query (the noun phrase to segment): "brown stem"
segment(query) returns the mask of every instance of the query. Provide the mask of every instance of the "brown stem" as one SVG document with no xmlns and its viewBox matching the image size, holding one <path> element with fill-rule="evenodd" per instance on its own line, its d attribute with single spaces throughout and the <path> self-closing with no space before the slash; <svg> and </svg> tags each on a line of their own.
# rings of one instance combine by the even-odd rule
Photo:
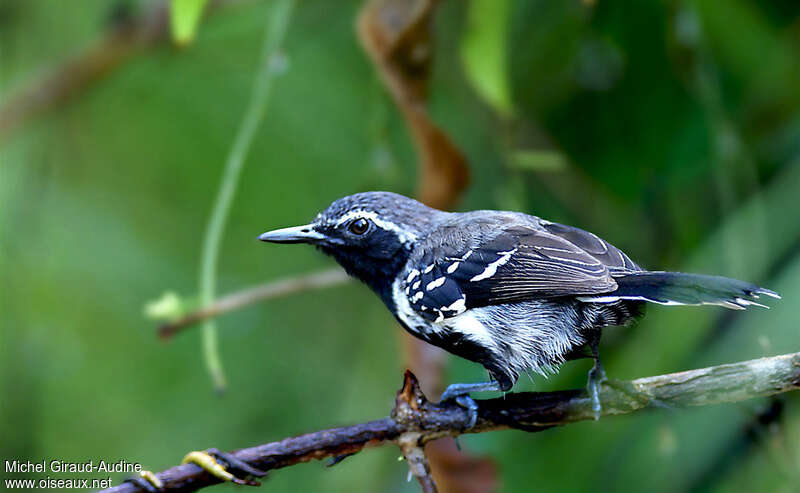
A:
<svg viewBox="0 0 800 493">
<path fill-rule="evenodd" d="M 425 397 L 412 373 L 406 372 L 404 384 L 397 397 L 395 407 L 390 417 L 351 426 L 324 430 L 232 452 L 233 456 L 263 471 L 285 467 L 315 459 L 351 455 L 365 448 L 391 442 L 403 447 L 423 488 L 435 488 L 425 467 L 425 457 L 418 451 L 428 442 L 442 437 L 512 428 L 532 432 L 594 418 L 590 400 L 583 390 L 531 393 L 512 393 L 500 398 L 479 400 L 478 421 L 474 428 L 465 431 L 466 411 L 453 403 L 431 403 Z M 736 402 L 800 389 L 800 352 L 628 381 L 612 381 L 605 385 L 600 395 L 604 416 L 627 414 L 655 405 L 675 408 Z M 184 464 L 161 472 L 156 475 L 164 484 L 164 491 L 193 491 L 220 481 L 193 464 Z M 134 483 L 126 482 L 104 491 L 118 493 L 131 493 L 140 490 Z"/>
<path fill-rule="evenodd" d="M 310 289 L 318 289 L 345 283 L 349 278 L 343 270 L 336 268 L 295 277 L 287 278 L 269 282 L 229 294 L 216 300 L 212 304 L 192 312 L 173 321 L 161 325 L 158 329 L 159 335 L 164 339 L 169 339 L 178 332 L 197 323 L 260 301 L 286 296 Z"/>
</svg>

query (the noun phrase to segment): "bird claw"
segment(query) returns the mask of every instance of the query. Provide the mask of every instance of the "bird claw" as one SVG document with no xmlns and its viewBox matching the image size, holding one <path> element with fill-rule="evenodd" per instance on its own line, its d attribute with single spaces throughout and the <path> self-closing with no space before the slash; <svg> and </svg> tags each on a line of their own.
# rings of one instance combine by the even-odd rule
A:
<svg viewBox="0 0 800 493">
<path fill-rule="evenodd" d="M 478 413 L 478 406 L 475 400 L 469 396 L 469 392 L 476 392 L 495 391 L 500 390 L 499 384 L 493 380 L 489 382 L 458 384 L 450 384 L 441 395 L 440 402 L 444 402 L 453 399 L 458 405 L 467 410 L 468 414 L 468 418 L 465 429 L 470 429 L 474 427 L 477 421 Z"/>
<path fill-rule="evenodd" d="M 182 463 L 194 463 L 210 474 L 223 481 L 236 483 L 241 485 L 260 486 L 260 482 L 236 476 L 227 469 L 231 469 L 242 473 L 246 476 L 263 477 L 268 473 L 255 468 L 231 455 L 212 448 L 205 451 L 193 451 L 188 453 L 184 458 Z M 220 461 L 226 463 L 226 465 L 221 464 Z"/>
<path fill-rule="evenodd" d="M 474 399 L 473 399 L 468 395 L 460 395 L 455 398 L 456 403 L 463 408 L 467 410 L 468 418 L 467 423 L 464 429 L 470 429 L 474 427 L 477 421 L 478 413 L 478 406 Z"/>
</svg>

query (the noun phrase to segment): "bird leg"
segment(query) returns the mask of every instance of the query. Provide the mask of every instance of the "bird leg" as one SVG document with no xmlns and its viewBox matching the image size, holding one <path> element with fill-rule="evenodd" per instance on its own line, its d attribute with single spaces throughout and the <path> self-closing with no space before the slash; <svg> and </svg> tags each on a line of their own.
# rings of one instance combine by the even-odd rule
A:
<svg viewBox="0 0 800 493">
<path fill-rule="evenodd" d="M 599 341 L 601 333 L 599 329 L 590 334 L 588 343 L 594 362 L 592 369 L 588 372 L 587 391 L 591 399 L 595 420 L 599 420 L 602 412 L 602 405 L 599 397 L 600 387 L 607 379 L 605 372 L 599 357 Z"/>
<path fill-rule="evenodd" d="M 449 385 L 440 397 L 440 403 L 451 399 L 455 400 L 457 404 L 467 410 L 469 419 L 466 428 L 469 429 L 475 426 L 477 419 L 478 404 L 468 394 L 474 392 L 499 391 L 501 390 L 500 384 L 496 381 L 489 381 L 489 382 L 454 384 Z"/>
</svg>

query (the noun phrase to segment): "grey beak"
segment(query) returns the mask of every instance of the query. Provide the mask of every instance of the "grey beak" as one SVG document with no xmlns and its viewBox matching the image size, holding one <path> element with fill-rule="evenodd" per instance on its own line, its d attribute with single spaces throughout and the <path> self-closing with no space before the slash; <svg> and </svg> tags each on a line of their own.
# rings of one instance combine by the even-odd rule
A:
<svg viewBox="0 0 800 493">
<path fill-rule="evenodd" d="M 279 229 L 263 233 L 257 238 L 262 241 L 277 243 L 313 243 L 325 239 L 326 236 L 314 230 L 314 224 L 308 224 L 306 225 Z"/>
</svg>

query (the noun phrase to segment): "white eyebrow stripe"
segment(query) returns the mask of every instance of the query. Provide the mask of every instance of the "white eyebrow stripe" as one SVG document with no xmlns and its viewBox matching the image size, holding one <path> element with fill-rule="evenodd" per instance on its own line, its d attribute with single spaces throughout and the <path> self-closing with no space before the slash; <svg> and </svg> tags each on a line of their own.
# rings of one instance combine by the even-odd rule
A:
<svg viewBox="0 0 800 493">
<path fill-rule="evenodd" d="M 353 219 L 362 218 L 370 220 L 378 227 L 384 230 L 394 232 L 403 244 L 415 242 L 418 236 L 394 223 L 383 219 L 374 211 L 362 210 L 351 210 L 341 216 L 334 225 L 338 227 L 347 222 Z"/>
</svg>

